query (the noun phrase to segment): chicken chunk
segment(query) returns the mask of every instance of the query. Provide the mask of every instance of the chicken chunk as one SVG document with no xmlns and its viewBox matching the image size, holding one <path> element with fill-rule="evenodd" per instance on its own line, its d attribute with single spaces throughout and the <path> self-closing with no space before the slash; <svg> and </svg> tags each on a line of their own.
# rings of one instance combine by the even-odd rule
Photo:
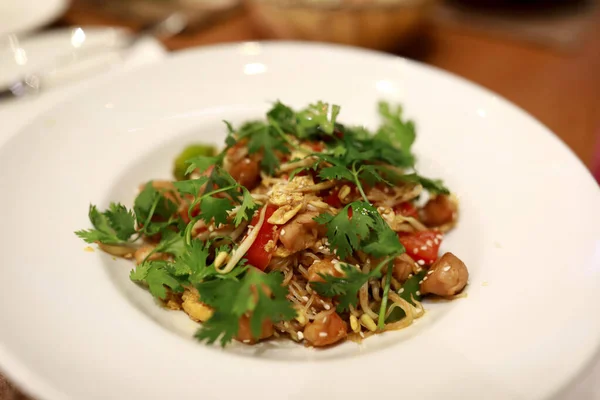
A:
<svg viewBox="0 0 600 400">
<path fill-rule="evenodd" d="M 456 211 L 456 205 L 452 202 L 448 196 L 440 195 L 428 201 L 421 211 L 421 219 L 424 224 L 430 227 L 439 226 L 453 222 Z"/>
<path fill-rule="evenodd" d="M 249 157 L 244 157 L 241 161 L 236 163 L 232 163 L 228 171 L 235 180 L 241 185 L 245 187 L 250 190 L 257 186 L 259 182 L 260 173 L 260 169 L 259 162 Z"/>
<path fill-rule="evenodd" d="M 469 274 L 466 265 L 452 253 L 448 252 L 432 264 L 428 273 L 420 285 L 420 290 L 421 294 L 425 294 L 429 293 L 441 296 L 452 296 L 463 290 L 467 283 Z"/>
<path fill-rule="evenodd" d="M 322 282 L 326 281 L 319 275 L 331 275 L 337 277 L 341 277 L 345 275 L 341 272 L 331 260 L 327 259 L 326 260 L 318 261 L 311 265 L 308 269 L 308 280 L 311 282 Z"/>
<path fill-rule="evenodd" d="M 305 339 L 311 344 L 316 347 L 326 346 L 338 342 L 347 336 L 347 325 L 337 313 L 333 312 L 328 314 L 319 314 L 314 321 L 307 324 L 303 333 Z"/>
<path fill-rule="evenodd" d="M 239 323 L 239 329 L 235 339 L 246 344 L 254 344 L 260 340 L 265 339 L 272 336 L 274 331 L 273 323 L 269 320 L 264 320 L 262 326 L 262 330 L 258 338 L 253 337 L 250 326 L 250 319 L 246 314 L 240 318 Z"/>
<path fill-rule="evenodd" d="M 312 219 L 320 214 L 314 211 L 310 212 L 307 212 L 297 216 L 289 222 L 281 229 L 279 239 L 287 250 L 293 253 L 306 249 L 314 245 L 318 238 L 318 224 Z"/>
<path fill-rule="evenodd" d="M 394 278 L 400 282 L 404 282 L 413 271 L 413 269 L 415 262 L 408 254 L 404 253 L 394 259 L 394 264 L 392 274 Z"/>
<path fill-rule="evenodd" d="M 260 156 L 257 154 L 248 155 L 248 151 L 245 141 L 241 141 L 227 151 L 224 163 L 224 167 L 239 184 L 250 190 L 258 185 L 260 177 L 260 164 L 259 166 Z"/>
</svg>

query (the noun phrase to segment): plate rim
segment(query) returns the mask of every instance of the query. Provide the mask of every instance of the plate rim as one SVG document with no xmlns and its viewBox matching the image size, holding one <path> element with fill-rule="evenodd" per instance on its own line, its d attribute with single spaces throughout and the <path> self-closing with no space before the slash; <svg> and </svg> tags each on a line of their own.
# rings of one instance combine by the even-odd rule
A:
<svg viewBox="0 0 600 400">
<path fill-rule="evenodd" d="M 524 118 L 535 123 L 561 145 L 561 152 L 567 151 L 572 161 L 576 161 L 579 169 L 595 184 L 596 182 L 586 165 L 562 139 L 539 120 L 517 105 L 495 92 L 474 82 L 453 73 L 440 68 L 392 54 L 345 45 L 307 42 L 301 41 L 243 41 L 237 42 L 205 46 L 183 50 L 174 55 L 153 63 L 137 68 L 133 71 L 127 71 L 123 75 L 130 75 L 139 70 L 155 68 L 159 64 L 168 64 L 181 58 L 217 50 L 233 50 L 246 43 L 257 43 L 268 48 L 285 47 L 298 47 L 331 48 L 353 53 L 362 53 L 370 57 L 374 56 L 388 62 L 394 60 L 401 60 L 418 68 L 428 70 L 438 75 L 442 75 L 460 83 L 461 86 L 467 85 L 488 96 L 492 96 L 500 101 L 503 107 L 508 107 L 512 113 L 518 113 L 520 118 Z M 24 392 L 30 395 L 52 400 L 68 398 L 66 395 L 45 382 L 45 378 L 35 373 L 15 357 L 10 356 L 10 351 L 0 341 L 0 370 Z M 55 104 L 46 111 L 34 117 L 21 129 L 0 146 L 0 151 L 14 141 L 18 140 L 21 132 L 26 131 L 39 120 L 65 104 L 85 95 L 84 93 L 79 93 Z M 574 378 L 579 376 L 588 369 L 600 353 L 600 347 L 597 347 L 593 353 L 581 364 L 579 370 L 573 373 Z M 547 393 L 552 397 L 558 395 L 566 390 L 574 383 L 576 379 L 569 379 L 552 391 Z M 599 193 L 600 193 L 600 186 L 596 185 Z"/>
</svg>

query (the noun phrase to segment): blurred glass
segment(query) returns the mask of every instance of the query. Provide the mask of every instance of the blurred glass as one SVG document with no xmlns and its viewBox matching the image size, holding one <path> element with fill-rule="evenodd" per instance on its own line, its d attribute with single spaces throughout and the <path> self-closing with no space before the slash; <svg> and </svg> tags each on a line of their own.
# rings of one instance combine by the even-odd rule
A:
<svg viewBox="0 0 600 400">
<path fill-rule="evenodd" d="M 245 0 L 251 16 L 257 27 L 267 36 L 282 39 L 291 39 L 340 43 L 381 50 L 395 50 L 410 38 L 417 32 L 435 0 Z"/>
</svg>

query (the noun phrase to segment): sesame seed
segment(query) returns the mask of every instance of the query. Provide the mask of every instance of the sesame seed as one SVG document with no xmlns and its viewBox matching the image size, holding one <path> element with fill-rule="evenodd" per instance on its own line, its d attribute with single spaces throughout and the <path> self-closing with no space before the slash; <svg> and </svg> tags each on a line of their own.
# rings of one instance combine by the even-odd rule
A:
<svg viewBox="0 0 600 400">
<path fill-rule="evenodd" d="M 364 332 L 360 331 L 362 332 L 359 333 L 362 338 L 364 338 L 365 337 Z"/>
<path fill-rule="evenodd" d="M 422 281 L 423 282 L 427 280 L 428 278 L 429 277 L 425 276 Z"/>
<path fill-rule="evenodd" d="M 317 248 L 320 250 L 324 249 L 324 245 L 323 247 L 322 245 Z"/>
<path fill-rule="evenodd" d="M 415 247 L 413 250 L 413 253 L 416 254 L 418 253 L 419 249 Z"/>
<path fill-rule="evenodd" d="M 444 272 L 446 272 L 450 270 L 451 268 L 451 266 L 445 266 L 443 269 Z"/>
<path fill-rule="evenodd" d="M 443 236 L 441 234 L 437 234 L 436 237 L 437 239 L 442 240 Z"/>
<path fill-rule="evenodd" d="M 416 291 L 415 293 L 418 297 L 419 295 L 420 297 L 421 293 L 420 291 Z"/>
<path fill-rule="evenodd" d="M 250 164 L 251 162 L 252 161 L 248 158 L 247 157 L 244 161 L 245 164 Z"/>
<path fill-rule="evenodd" d="M 422 284 L 423 282 L 423 280 L 419 281 L 419 284 Z"/>
<path fill-rule="evenodd" d="M 298 332 L 297 335 L 299 340 L 303 340 L 304 338 L 303 332 Z"/>
<path fill-rule="evenodd" d="M 417 263 L 421 266 L 425 265 L 425 261 L 421 259 L 420 261 L 419 259 Z"/>
<path fill-rule="evenodd" d="M 435 238 L 434 241 L 434 242 L 436 245 L 439 244 L 439 239 Z"/>
<path fill-rule="evenodd" d="M 420 268 L 419 264 L 415 262 L 414 264 L 416 268 Z"/>
<path fill-rule="evenodd" d="M 429 270 L 427 273 L 427 275 L 429 275 L 433 273 L 434 271 L 433 270 Z"/>
<path fill-rule="evenodd" d="M 404 292 L 405 290 L 406 289 L 402 288 L 398 290 L 398 294 L 400 294 Z"/>
<path fill-rule="evenodd" d="M 319 337 L 326 337 L 328 336 L 327 332 L 320 332 L 319 335 Z"/>
<path fill-rule="evenodd" d="M 306 296 L 302 296 L 302 300 L 307 301 L 310 299 Z"/>
<path fill-rule="evenodd" d="M 428 240 L 427 239 L 426 244 L 431 247 L 433 244 L 434 243 L 430 240 Z"/>
<path fill-rule="evenodd" d="M 321 322 L 326 323 L 328 318 L 327 317 L 323 318 L 323 321 Z"/>
<path fill-rule="evenodd" d="M 427 250 L 427 246 L 423 245 L 422 247 L 421 245 L 421 250 Z"/>
<path fill-rule="evenodd" d="M 330 310 L 331 308 L 331 306 L 329 304 L 325 303 L 324 306 L 325 310 Z"/>
<path fill-rule="evenodd" d="M 280 235 L 280 236 L 284 236 L 286 231 L 284 230 L 286 229 L 282 229 Z"/>
<path fill-rule="evenodd" d="M 244 341 L 243 339 L 243 343 L 250 343 L 250 340 L 249 339 L 245 339 Z"/>
<path fill-rule="evenodd" d="M 211 224 L 211 226 L 209 226 L 208 230 L 210 231 L 208 232 L 213 232 L 214 230 L 214 228 Z"/>
</svg>

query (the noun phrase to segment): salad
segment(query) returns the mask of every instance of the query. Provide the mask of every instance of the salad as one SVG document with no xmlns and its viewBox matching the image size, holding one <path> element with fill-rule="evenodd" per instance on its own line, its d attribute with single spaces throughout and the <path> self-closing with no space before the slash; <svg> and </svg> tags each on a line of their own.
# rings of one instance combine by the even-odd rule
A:
<svg viewBox="0 0 600 400">
<path fill-rule="evenodd" d="M 226 345 L 234 340 L 249 344 L 272 338 L 286 338 L 315 347 L 329 346 L 347 339 L 358 341 L 381 332 L 406 328 L 425 313 L 421 300 L 428 295 L 453 299 L 467 286 L 468 272 L 464 263 L 452 253 L 438 254 L 444 235 L 456 225 L 459 203 L 441 181 L 418 174 L 412 149 L 416 136 L 414 122 L 403 119 L 402 108 L 380 101 L 378 108 L 382 121 L 376 132 L 338 122 L 339 106 L 318 102 L 298 111 L 277 101 L 262 120 L 246 122 L 237 128 L 226 122 L 227 134 L 223 150 L 200 144 L 190 145 L 175 159 L 174 180 L 144 182 L 131 208 L 112 202 L 104 212 L 91 204 L 88 214 L 93 228 L 76 232 L 86 243 L 96 243 L 104 252 L 136 262 L 130 280 L 146 287 L 167 308 L 183 311 L 201 324 L 195 337 L 201 341 Z"/>
</svg>

